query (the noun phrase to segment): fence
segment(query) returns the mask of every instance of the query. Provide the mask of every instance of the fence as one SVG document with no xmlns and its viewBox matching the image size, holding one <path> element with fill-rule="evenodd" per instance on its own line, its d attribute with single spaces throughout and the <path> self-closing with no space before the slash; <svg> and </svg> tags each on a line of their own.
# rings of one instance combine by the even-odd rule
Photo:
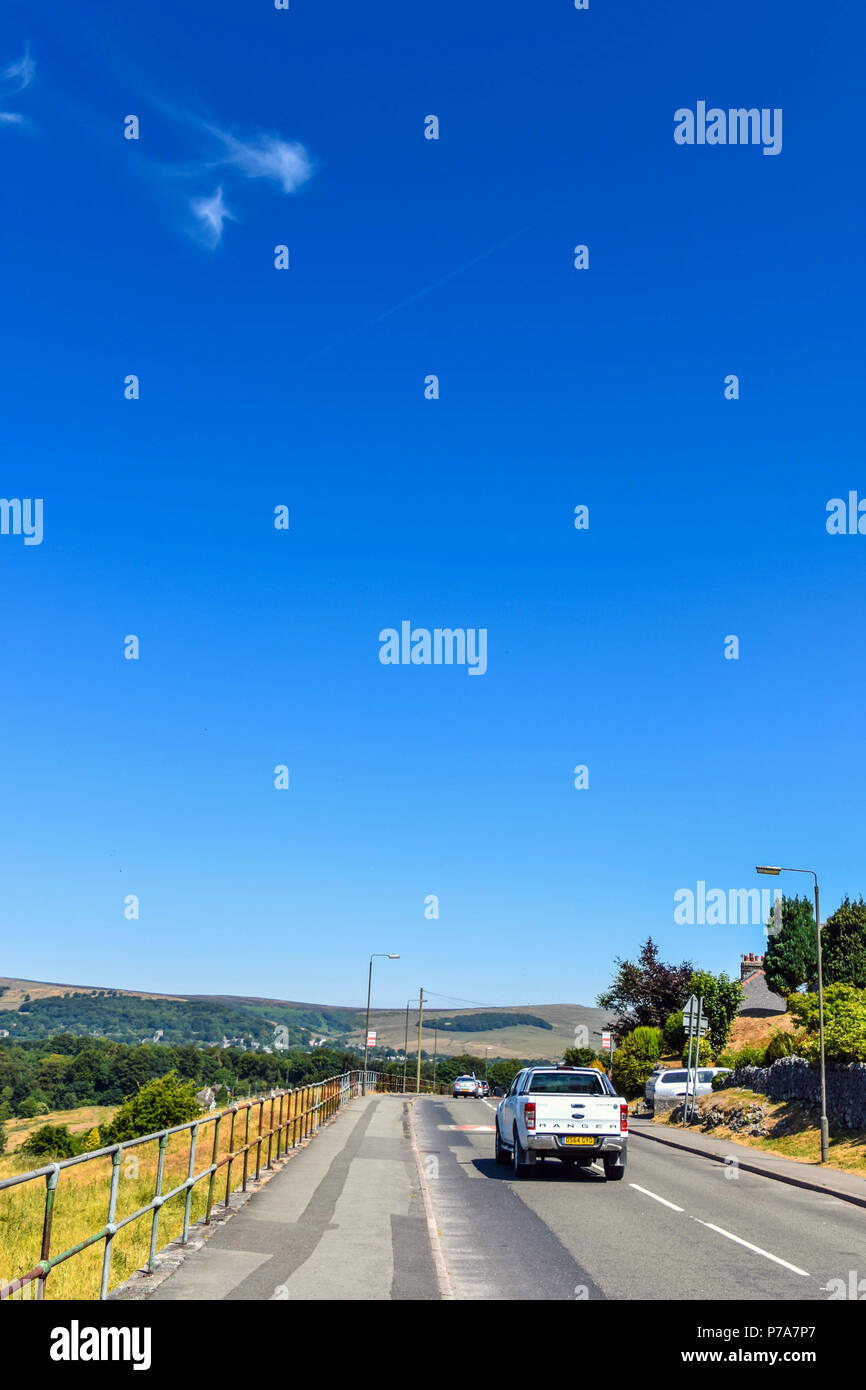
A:
<svg viewBox="0 0 866 1390">
<path fill-rule="evenodd" d="M 247 1188 L 253 1151 L 256 1181 L 261 1174 L 264 1145 L 268 1145 L 265 1169 L 272 1169 L 275 1161 L 315 1132 L 321 1124 L 362 1091 L 362 1072 L 351 1072 L 307 1086 L 241 1102 L 188 1123 L 56 1162 L 0 1181 L 0 1193 L 44 1180 L 45 1188 L 41 1222 L 41 1256 L 36 1267 L 5 1284 L 0 1277 L 0 1300 L 33 1295 L 25 1292 L 35 1286 L 35 1298 L 43 1299 L 49 1274 L 65 1262 L 104 1241 L 98 1297 L 103 1300 L 108 1296 L 115 1236 L 123 1229 L 149 1217 L 151 1221 L 146 1270 L 153 1273 L 159 1244 L 161 1213 L 167 1202 L 183 1199 L 182 1244 L 188 1241 L 195 1187 L 208 1181 L 204 1221 L 209 1224 L 215 1203 L 227 1208 L 233 1190 Z M 56 1254 L 51 1254 L 52 1230 L 59 1179 L 66 1170 L 111 1159 L 107 1220 L 101 1229 Z M 118 1196 L 122 1164 L 133 1150 L 157 1144 L 154 1196 L 126 1215 L 118 1216 Z M 185 1180 L 163 1192 L 167 1159 L 174 1140 L 173 1161 L 182 1136 L 188 1136 Z M 365 1084 L 368 1090 L 403 1091 L 402 1079 L 368 1071 Z M 209 1154 L 209 1162 L 196 1172 L 196 1157 L 201 1147 Z M 217 1192 L 217 1177 L 225 1169 L 225 1186 Z M 432 1082 L 422 1082 L 422 1090 L 432 1090 Z M 242 1163 L 242 1175 L 238 1183 L 236 1165 Z M 237 1180 L 232 1188 L 232 1169 Z"/>
</svg>

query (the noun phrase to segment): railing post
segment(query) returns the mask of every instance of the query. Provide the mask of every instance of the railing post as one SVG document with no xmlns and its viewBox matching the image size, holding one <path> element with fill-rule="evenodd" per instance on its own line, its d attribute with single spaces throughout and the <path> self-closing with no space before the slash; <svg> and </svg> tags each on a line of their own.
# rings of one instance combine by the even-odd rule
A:
<svg viewBox="0 0 866 1390">
<path fill-rule="evenodd" d="M 188 1243 L 192 1190 L 192 1179 L 194 1171 L 195 1155 L 199 1123 L 195 1122 L 191 1129 L 189 1160 L 183 1224 L 182 1241 L 183 1246 Z"/>
<path fill-rule="evenodd" d="M 268 1139 L 268 1155 L 266 1167 L 268 1170 L 272 1170 L 272 1155 L 273 1141 L 275 1096 L 271 1096 L 270 1104 L 269 1128 Z"/>
<path fill-rule="evenodd" d="M 224 1206 L 229 1206 L 231 1187 L 230 1189 L 232 1167 L 234 1156 L 234 1145 L 236 1114 L 236 1110 L 232 1110 L 229 1144 L 229 1157 L 227 1165 L 226 1190 Z"/>
<path fill-rule="evenodd" d="M 280 1101 L 279 1120 L 278 1119 L 277 1133 L 276 1161 L 279 1162 L 281 1149 L 281 1142 L 283 1135 L 283 1115 L 285 1096 L 282 1092 L 279 1097 Z"/>
<path fill-rule="evenodd" d="M 205 1220 L 205 1224 L 210 1224 L 213 1196 L 216 1174 L 216 1166 L 218 1155 L 218 1142 L 221 1119 L 221 1114 L 218 1114 L 214 1122 L 214 1135 L 211 1162 L 212 1171 L 210 1175 Z"/>
<path fill-rule="evenodd" d="M 246 1193 L 248 1172 L 249 1138 L 251 1104 L 248 1104 L 246 1112 L 244 1152 L 243 1173 L 242 1191 Z"/>
<path fill-rule="evenodd" d="M 108 1293 L 111 1254 L 114 1234 L 116 1229 L 114 1221 L 120 1172 L 120 1165 L 122 1152 L 119 1145 L 112 1155 L 112 1174 L 110 1190 L 107 1226 L 107 1233 L 105 1241 L 99 1300 L 104 1302 Z"/>
<path fill-rule="evenodd" d="M 258 1182 L 260 1178 L 261 1164 L 261 1152 L 263 1140 L 262 1136 L 263 1132 L 263 1120 L 264 1100 L 259 1100 L 259 1116 L 256 1161 L 256 1181 Z"/>
<path fill-rule="evenodd" d="M 51 1170 L 46 1176 L 46 1190 L 43 1217 L 43 1227 L 40 1260 L 44 1263 L 48 1261 L 50 1254 L 51 1233 L 56 1192 L 60 1173 L 59 1166 L 54 1165 Z M 46 1268 L 37 1281 L 36 1300 L 40 1301 L 44 1299 L 44 1287 L 49 1272 Z"/>
<path fill-rule="evenodd" d="M 149 1253 L 147 1269 L 149 1273 L 154 1273 L 157 1246 L 159 1217 L 162 1203 L 158 1200 L 161 1196 L 168 1136 L 167 1134 L 161 1134 L 159 1142 L 158 1163 L 154 1199 L 159 1202 L 154 1209 Z"/>
</svg>

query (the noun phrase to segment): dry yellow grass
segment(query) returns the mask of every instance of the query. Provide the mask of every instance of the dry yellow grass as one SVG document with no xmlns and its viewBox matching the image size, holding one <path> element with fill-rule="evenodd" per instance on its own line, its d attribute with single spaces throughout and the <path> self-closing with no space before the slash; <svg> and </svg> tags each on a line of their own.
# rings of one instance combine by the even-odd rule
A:
<svg viewBox="0 0 866 1390">
<path fill-rule="evenodd" d="M 62 1169 L 55 1198 L 50 1254 L 55 1256 L 103 1228 L 107 1220 L 112 1168 L 110 1156 Z M 0 1287 L 31 1271 L 40 1260 L 46 1181 L 41 1177 L 0 1192 Z M 125 1152 L 120 1168 L 116 1220 L 121 1220 L 147 1204 L 155 1194 L 158 1153 L 158 1141 L 150 1141 Z M 101 1241 L 56 1266 L 46 1281 L 45 1296 L 47 1300 L 96 1299 L 99 1293 L 104 1245 Z M 114 1288 L 147 1263 L 153 1219 L 150 1213 L 120 1230 L 113 1240 L 109 1287 Z M 186 1179 L 189 1159 L 189 1135 L 183 1133 L 168 1140 L 162 1191 L 170 1191 Z M 160 1211 L 157 1248 L 161 1249 L 182 1234 L 185 1194 L 180 1194 L 164 1204 Z M 198 1138 L 194 1172 L 200 1172 L 212 1163 L 214 1124 L 203 1121 Z M 205 1215 L 210 1180 L 206 1178 L 192 1188 L 190 1223 Z M 227 1164 L 215 1174 L 214 1207 L 226 1197 Z M 230 1120 L 221 1121 L 217 1158 L 229 1153 Z M 22 1161 L 9 1154 L 2 1160 L 1 1177 L 23 1170 Z M 243 1158 L 232 1162 L 230 1191 L 236 1191 L 243 1181 Z M 235 1151 L 243 1141 L 246 1111 L 236 1119 Z M 54 1113 L 27 1124 L 63 1123 L 62 1113 Z M 254 1106 L 250 1123 L 250 1141 L 258 1137 L 258 1109 Z M 255 1176 L 256 1148 L 251 1149 L 248 1160 L 250 1177 Z M 262 1143 L 261 1167 L 268 1162 L 268 1139 Z M 269 1105 L 264 1108 L 263 1132 L 269 1127 Z M 33 1296 L 34 1286 L 22 1291 L 25 1298 Z M 271 1153 L 276 1156 L 276 1135 Z"/>
<path fill-rule="evenodd" d="M 728 1047 L 734 1050 L 747 1044 L 762 1046 L 767 1044 L 775 1032 L 791 1033 L 796 1031 L 797 1023 L 792 1015 L 785 1013 L 762 1018 L 750 1017 L 737 1017 L 732 1026 Z"/>
<path fill-rule="evenodd" d="M 91 1105 L 64 1111 L 56 1111 L 29 1119 L 13 1118 L 4 1122 L 7 1135 L 7 1152 L 0 1160 L 0 1179 L 19 1169 L 20 1165 L 10 1158 L 32 1132 L 46 1124 L 66 1126 L 73 1133 L 89 1132 L 92 1128 L 109 1123 L 117 1107 Z"/>
</svg>

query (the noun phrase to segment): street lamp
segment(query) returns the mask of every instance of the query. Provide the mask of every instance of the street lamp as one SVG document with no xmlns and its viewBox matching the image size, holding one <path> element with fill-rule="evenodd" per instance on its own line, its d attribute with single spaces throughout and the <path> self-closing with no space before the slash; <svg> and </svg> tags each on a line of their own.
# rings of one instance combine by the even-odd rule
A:
<svg viewBox="0 0 866 1390">
<path fill-rule="evenodd" d="M 364 1066 L 362 1077 L 362 1095 L 366 1095 L 366 1082 L 368 1051 L 372 969 L 373 959 L 377 957 L 392 959 L 400 959 L 399 954 L 387 953 L 372 953 L 369 960 L 367 1003 L 366 1010 Z"/>
<path fill-rule="evenodd" d="M 812 870 L 766 866 L 756 866 L 756 873 L 777 876 L 784 872 L 795 872 L 812 874 L 814 881 L 815 916 L 816 924 L 819 1026 L 821 1106 L 820 1133 L 821 1163 L 827 1162 L 829 1155 L 829 1132 L 827 1112 L 825 1043 L 824 1022 L 822 955 L 818 875 Z"/>
</svg>

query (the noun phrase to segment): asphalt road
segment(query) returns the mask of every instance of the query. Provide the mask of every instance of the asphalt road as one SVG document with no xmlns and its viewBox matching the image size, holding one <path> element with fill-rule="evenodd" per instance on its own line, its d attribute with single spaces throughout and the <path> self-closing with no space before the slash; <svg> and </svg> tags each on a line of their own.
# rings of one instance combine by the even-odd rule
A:
<svg viewBox="0 0 866 1390">
<path fill-rule="evenodd" d="M 753 1174 L 738 1172 L 632 1135 L 625 1180 L 607 1183 L 600 1168 L 570 1169 L 549 1159 L 519 1179 L 493 1159 L 495 1101 L 422 1098 L 414 1104 L 414 1125 L 443 1258 L 454 1298 L 465 1299 L 827 1300 L 829 1280 L 866 1277 L 866 1210 Z"/>
</svg>

